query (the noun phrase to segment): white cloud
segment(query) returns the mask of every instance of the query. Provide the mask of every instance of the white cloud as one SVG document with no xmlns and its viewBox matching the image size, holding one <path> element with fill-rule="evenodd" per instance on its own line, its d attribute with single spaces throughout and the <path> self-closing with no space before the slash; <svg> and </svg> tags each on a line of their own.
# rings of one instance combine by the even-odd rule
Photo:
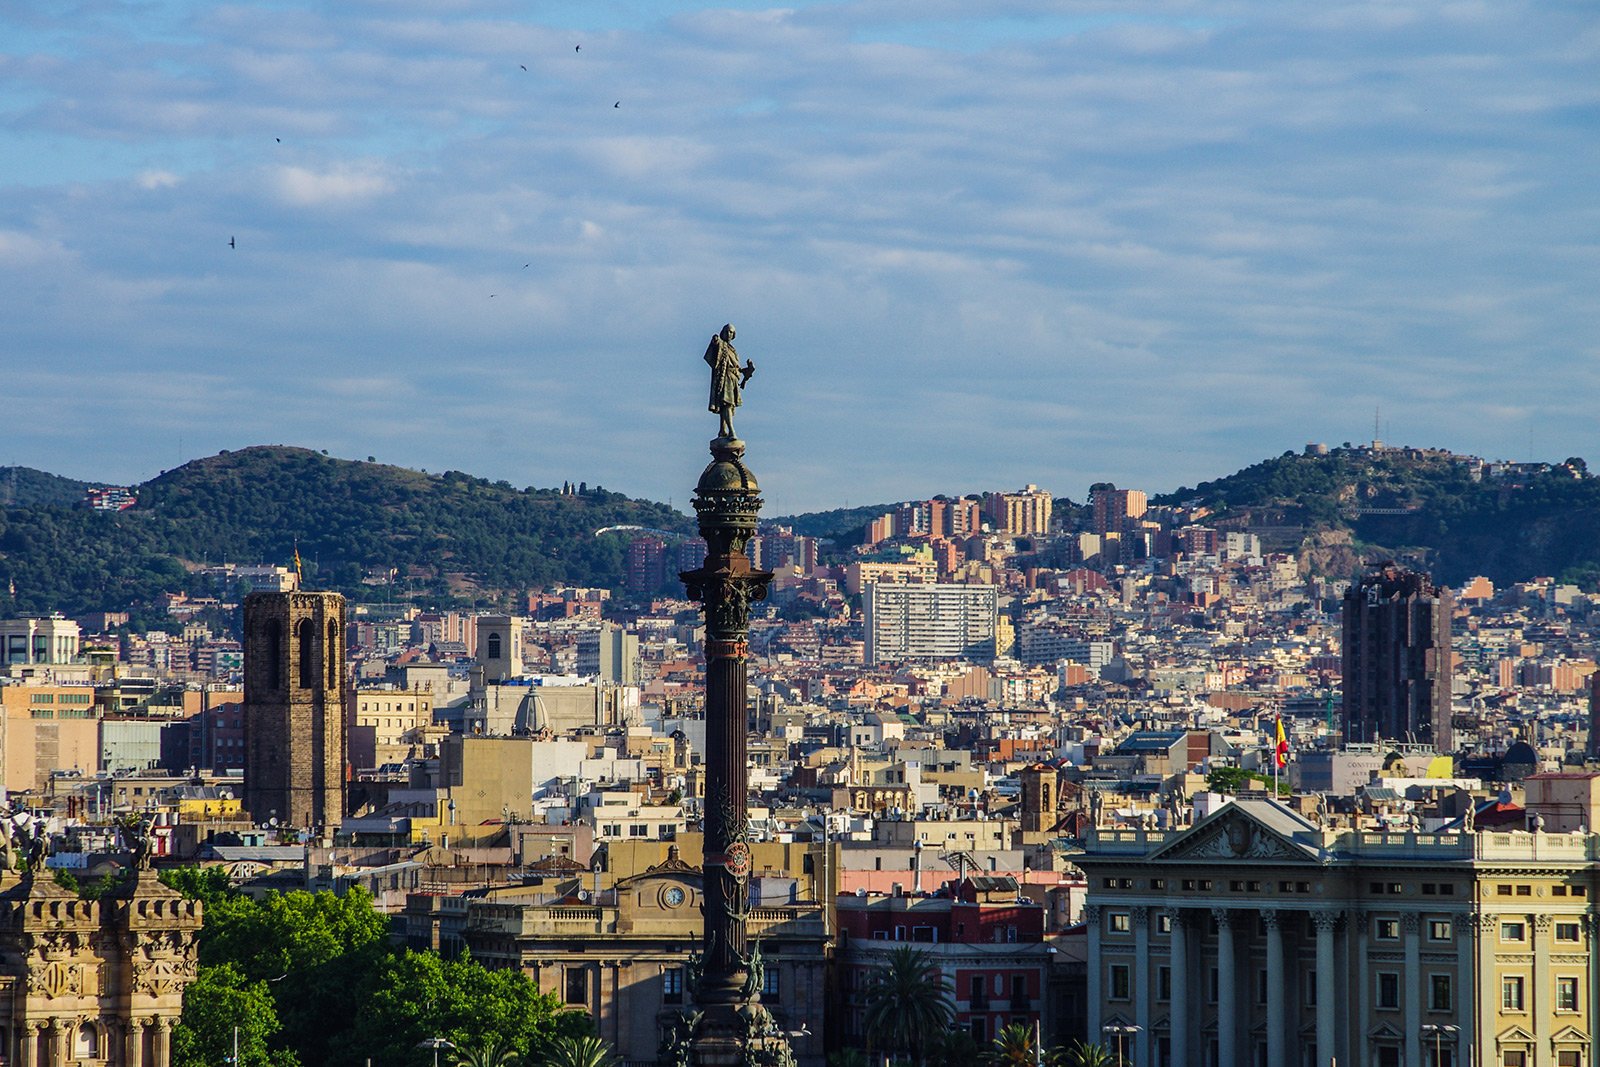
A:
<svg viewBox="0 0 1600 1067">
<path fill-rule="evenodd" d="M 318 206 L 331 203 L 347 203 L 367 200 L 389 192 L 392 187 L 390 179 L 373 165 L 339 165 L 320 171 L 298 166 L 277 167 L 274 183 L 278 195 L 287 202 L 300 206 Z"/>
<path fill-rule="evenodd" d="M 1394 438 L 1502 454 L 1525 450 L 1534 425 L 1564 457 L 1592 431 L 1570 384 L 1594 378 L 1600 236 L 1597 32 L 1582 5 L 1345 3 L 1319 7 L 1244 0 L 1223 4 L 909 1 L 725 11 L 719 4 L 591 27 L 542 24 L 507 5 L 169 5 L 159 19 L 132 26 L 110 6 L 28 16 L 27 33 L 0 64 L 0 155 L 36 161 L 0 201 L 0 310 L 16 357 L 103 379 L 133 400 L 105 414 L 129 464 L 172 465 L 153 428 L 191 419 L 187 441 L 236 448 L 247 431 L 372 454 L 431 469 L 456 467 L 523 484 L 576 478 L 664 498 L 693 480 L 705 431 L 698 355 L 710 330 L 731 319 L 760 370 L 740 419 L 764 480 L 794 508 L 836 501 L 847 468 L 854 494 L 889 497 L 1032 480 L 1077 493 L 1099 476 L 1159 490 L 1304 443 L 1364 436 L 1375 400 L 1397 409 Z M 39 420 L 16 430 L 20 461 L 56 462 L 48 415 L 66 393 L 40 378 L 11 388 Z M 154 402 L 119 371 L 128 364 L 194 386 L 186 407 Z M 506 447 L 485 450 L 462 427 L 499 427 Z M 290 395 L 283 380 L 326 383 Z"/>
</svg>

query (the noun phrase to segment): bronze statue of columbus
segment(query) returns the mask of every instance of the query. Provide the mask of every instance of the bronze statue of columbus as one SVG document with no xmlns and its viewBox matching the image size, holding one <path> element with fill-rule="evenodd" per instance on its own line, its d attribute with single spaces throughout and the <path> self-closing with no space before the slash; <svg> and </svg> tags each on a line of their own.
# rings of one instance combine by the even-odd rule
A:
<svg viewBox="0 0 1600 1067">
<path fill-rule="evenodd" d="M 726 324 L 719 333 L 713 336 L 703 358 L 711 368 L 711 383 L 708 410 L 719 416 L 719 437 L 731 440 L 735 438 L 732 421 L 733 411 L 742 404 L 742 390 L 756 370 L 752 362 L 747 360 L 742 368 L 732 342 L 737 333 L 731 324 Z"/>
</svg>

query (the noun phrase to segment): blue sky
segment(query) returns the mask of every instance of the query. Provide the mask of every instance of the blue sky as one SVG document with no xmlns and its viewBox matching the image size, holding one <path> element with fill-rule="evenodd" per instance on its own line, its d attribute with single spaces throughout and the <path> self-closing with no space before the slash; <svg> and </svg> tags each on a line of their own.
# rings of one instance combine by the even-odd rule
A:
<svg viewBox="0 0 1600 1067">
<path fill-rule="evenodd" d="M 714 431 L 699 354 L 724 321 L 759 368 L 736 421 L 774 513 L 1035 483 L 1080 500 L 1093 480 L 1166 491 L 1306 443 L 1369 440 L 1377 410 L 1384 439 L 1510 458 L 1594 457 L 1600 352 L 1600 17 L 1589 2 L 964 3 L 924 0 L 813 4 L 578 2 L 120 3 L 84 1 L 0 6 L 0 460 L 90 479 L 133 481 L 219 449 L 280 442 L 541 486 L 577 479 L 684 505 Z"/>
</svg>

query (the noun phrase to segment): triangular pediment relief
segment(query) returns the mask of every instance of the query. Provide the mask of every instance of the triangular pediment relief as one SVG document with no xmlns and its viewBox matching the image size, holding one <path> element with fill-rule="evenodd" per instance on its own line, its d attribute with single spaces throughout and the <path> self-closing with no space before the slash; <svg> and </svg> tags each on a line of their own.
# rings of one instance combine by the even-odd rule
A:
<svg viewBox="0 0 1600 1067">
<path fill-rule="evenodd" d="M 1368 1032 L 1368 1038 L 1375 1040 L 1401 1040 L 1402 1034 L 1395 1027 L 1385 1021 L 1371 1028 Z"/>
<path fill-rule="evenodd" d="M 1148 856 L 1150 860 L 1176 861 L 1193 860 L 1209 862 L 1219 860 L 1241 860 L 1275 862 L 1314 863 L 1319 859 L 1318 850 L 1294 841 L 1250 814 L 1238 803 L 1226 805 L 1164 844 Z"/>
<path fill-rule="evenodd" d="M 1590 1041 L 1588 1034 L 1572 1026 L 1568 1026 L 1553 1034 L 1550 1039 L 1553 1045 L 1576 1044 L 1586 1044 Z"/>
<path fill-rule="evenodd" d="M 1498 1034 L 1496 1038 L 1497 1043 L 1504 1045 L 1529 1045 L 1535 1042 L 1534 1036 L 1527 1030 L 1519 1026 L 1513 1026 Z"/>
</svg>

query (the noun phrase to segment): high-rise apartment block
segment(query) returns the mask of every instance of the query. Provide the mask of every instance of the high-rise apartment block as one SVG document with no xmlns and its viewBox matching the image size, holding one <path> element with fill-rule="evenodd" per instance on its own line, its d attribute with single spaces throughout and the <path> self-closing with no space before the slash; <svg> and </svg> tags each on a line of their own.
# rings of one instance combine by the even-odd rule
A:
<svg viewBox="0 0 1600 1067">
<path fill-rule="evenodd" d="M 639 640 L 637 635 L 616 624 L 607 622 L 597 630 L 580 633 L 577 644 L 577 670 L 580 675 L 595 676 L 600 682 L 621 685 L 637 685 L 639 681 Z"/>
<path fill-rule="evenodd" d="M 986 664 L 994 660 L 999 591 L 992 585 L 903 584 L 872 583 L 863 592 L 866 665 L 915 660 L 961 660 Z"/>
<path fill-rule="evenodd" d="M 250 593 L 244 604 L 245 645 L 244 664 L 245 805 L 257 823 L 276 819 L 280 825 L 331 832 L 343 819 L 346 769 L 345 597 L 330 592 Z"/>
<path fill-rule="evenodd" d="M 668 546 L 665 540 L 655 535 L 644 535 L 633 540 L 628 547 L 626 559 L 625 586 L 627 592 L 636 595 L 649 595 L 660 591 L 666 583 L 667 577 Z"/>
<path fill-rule="evenodd" d="M 1100 535 L 1124 532 L 1141 519 L 1147 509 L 1147 495 L 1143 490 L 1119 489 L 1109 483 L 1104 483 L 1091 489 L 1091 503 L 1093 507 L 1093 533 Z"/>
<path fill-rule="evenodd" d="M 992 493 L 987 495 L 984 503 L 985 511 L 997 529 L 1013 536 L 1041 536 L 1049 534 L 1053 508 L 1053 497 L 1049 492 L 1041 490 L 1037 485 L 1029 484 L 1022 491 L 1011 493 Z"/>
<path fill-rule="evenodd" d="M 1454 599 L 1447 588 L 1434 587 L 1427 575 L 1405 570 L 1390 562 L 1348 589 L 1343 602 L 1343 726 L 1345 742 L 1373 742 L 1380 738 L 1430 744 L 1442 752 L 1451 749 L 1451 619 Z"/>
</svg>

